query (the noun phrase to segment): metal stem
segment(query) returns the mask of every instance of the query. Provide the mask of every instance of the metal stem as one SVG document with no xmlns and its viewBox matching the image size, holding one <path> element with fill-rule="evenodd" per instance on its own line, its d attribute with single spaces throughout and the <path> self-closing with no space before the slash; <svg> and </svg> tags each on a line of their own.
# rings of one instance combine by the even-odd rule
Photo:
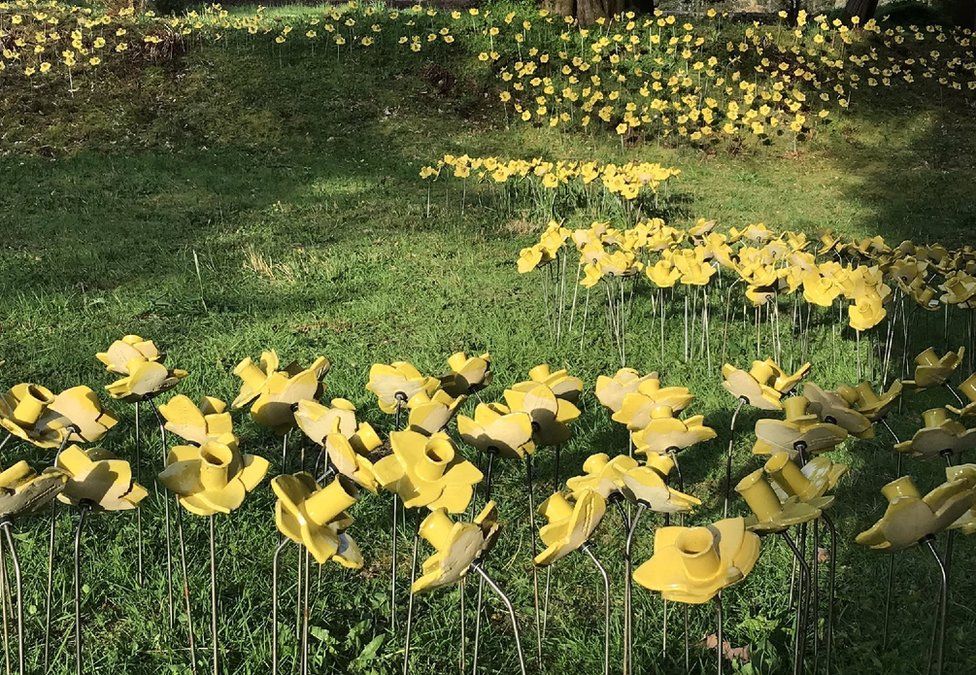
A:
<svg viewBox="0 0 976 675">
<path fill-rule="evenodd" d="M 183 582 L 183 591 L 185 610 L 187 621 L 188 644 L 190 655 L 190 660 L 191 670 L 194 675 L 197 673 L 195 643 L 191 603 L 189 586 L 188 569 L 186 558 L 184 535 L 182 524 L 182 510 L 177 510 L 176 518 L 178 545 L 181 571 Z"/>
<path fill-rule="evenodd" d="M 309 671 L 309 629 L 310 607 L 309 594 L 310 570 L 310 555 L 308 549 L 303 547 L 304 563 L 304 571 L 301 583 L 304 587 L 303 594 L 303 604 L 300 648 L 301 652 L 301 666 L 300 671 L 301 675 L 308 675 Z"/>
<path fill-rule="evenodd" d="M 219 646 L 217 616 L 217 591 L 216 570 L 215 515 L 210 515 L 208 519 L 209 521 L 209 549 L 211 616 L 210 626 L 212 635 L 212 669 L 213 675 L 219 675 Z"/>
<path fill-rule="evenodd" d="M 9 549 L 14 575 L 14 580 L 16 591 L 16 603 L 15 608 L 17 627 L 18 653 L 18 671 L 20 675 L 24 674 L 25 668 L 24 630 L 23 609 L 23 589 L 20 564 L 15 544 L 11 531 L 11 523 L 8 519 L 0 522 L 0 529 L 4 530 L 7 545 Z"/>
<path fill-rule="evenodd" d="M 166 554 L 167 615 L 169 631 L 173 631 L 175 612 L 173 584 L 171 533 L 170 528 L 171 519 L 170 514 L 169 497 L 163 492 L 164 510 L 164 531 Z M 155 415 L 160 432 L 162 465 L 166 467 L 168 459 L 168 452 L 165 425 L 164 421 L 152 399 L 148 399 L 149 404 Z"/>
<path fill-rule="evenodd" d="M 414 598 L 413 587 L 416 577 L 416 570 L 418 554 L 419 532 L 414 534 L 413 544 L 411 570 L 411 579 L 410 586 L 408 590 L 409 594 L 404 653 L 403 666 L 403 675 L 408 675 L 409 671 L 409 660 L 411 644 L 413 618 Z"/>
<path fill-rule="evenodd" d="M 605 568 L 594 554 L 588 544 L 583 544 L 582 549 L 588 556 L 596 567 L 603 581 L 605 605 L 604 610 L 604 675 L 609 675 L 610 667 L 610 620 L 611 612 L 609 576 Z"/>
<path fill-rule="evenodd" d="M 948 389 L 960 406 L 965 406 L 965 403 L 958 393 L 955 390 L 948 382 L 945 382 L 944 385 L 946 389 Z"/>
<path fill-rule="evenodd" d="M 504 603 L 508 611 L 512 625 L 521 674 L 526 675 L 527 671 L 523 652 L 521 644 L 519 629 L 515 612 L 511 602 L 507 596 L 483 569 L 479 564 L 475 563 L 471 567 L 481 575 L 481 576 Z"/>
<path fill-rule="evenodd" d="M 140 587 L 144 586 L 144 554 L 142 520 L 142 514 L 141 509 L 136 508 L 137 552 L 137 579 Z M 135 437 L 134 459 L 135 465 L 135 475 L 138 480 L 141 476 L 142 457 L 141 450 L 140 401 L 134 402 L 135 412 L 135 421 L 134 431 Z"/>
<path fill-rule="evenodd" d="M 794 674 L 799 675 L 803 673 L 803 658 L 805 650 L 805 619 L 807 611 L 804 588 L 809 578 L 810 569 L 801 550 L 785 530 L 781 535 L 788 545 L 798 563 L 800 572 L 798 586 L 796 628 L 794 639 Z"/>
<path fill-rule="evenodd" d="M 10 675 L 11 671 L 11 655 L 9 629 L 8 605 L 10 592 L 6 572 L 6 556 L 4 547 L 0 546 L 0 614 L 2 614 L 3 650 L 4 656 L 5 674 Z M 11 613 L 13 609 L 11 605 Z"/>
<path fill-rule="evenodd" d="M 49 663 L 52 610 L 53 592 L 53 573 L 55 540 L 57 513 L 56 503 L 52 508 L 49 539 L 47 566 L 47 577 L 45 599 L 45 622 L 43 644 L 43 671 L 47 674 Z"/>
<path fill-rule="evenodd" d="M 624 624 L 625 636 L 624 652 L 625 662 L 625 675 L 629 675 L 633 668 L 633 614 L 632 597 L 633 581 L 632 576 L 633 572 L 632 549 L 634 536 L 639 521 L 646 507 L 644 503 L 638 502 L 636 511 L 632 519 L 629 523 L 625 547 L 625 620 Z"/>
<path fill-rule="evenodd" d="M 476 618 L 474 642 L 473 671 L 476 674 L 480 648 L 480 635 L 481 619 L 484 595 L 483 593 L 484 579 L 479 576 L 478 583 L 478 588 L 476 598 Z M 486 502 L 491 500 L 493 477 L 493 467 L 496 451 L 489 450 L 487 460 L 485 475 L 484 490 Z"/>
<path fill-rule="evenodd" d="M 292 540 L 285 538 L 279 544 L 275 550 L 273 557 L 272 572 L 272 675 L 278 675 L 278 575 L 280 555 L 284 548 Z"/>
<path fill-rule="evenodd" d="M 715 603 L 716 601 L 717 640 L 717 671 L 718 675 L 722 675 L 724 667 L 724 656 L 723 613 L 722 596 L 721 592 L 716 595 Z"/>
<path fill-rule="evenodd" d="M 830 565 L 828 581 L 828 601 L 825 634 L 825 670 L 828 675 L 831 671 L 831 660 L 833 644 L 833 631 L 834 605 L 836 600 L 835 585 L 837 561 L 837 532 L 832 519 L 824 512 L 821 517 L 828 528 L 830 537 Z"/>
<path fill-rule="evenodd" d="M 392 549 L 391 556 L 390 579 L 390 610 L 389 617 L 391 630 L 395 635 L 396 629 L 396 620 L 397 560 L 398 553 L 397 530 L 399 503 L 399 496 L 394 492 L 392 507 L 391 534 Z"/>
<path fill-rule="evenodd" d="M 75 628 L 75 643 L 76 671 L 77 675 L 82 674 L 83 642 L 81 626 L 81 583 L 80 578 L 81 574 L 80 567 L 81 537 L 86 515 L 89 508 L 86 504 L 82 504 L 79 513 L 79 517 L 74 540 L 74 596 Z"/>
<path fill-rule="evenodd" d="M 812 602 L 813 632 L 813 649 L 814 653 L 813 664 L 813 673 L 819 672 L 819 616 L 820 606 L 819 583 L 819 547 L 820 541 L 819 524 L 819 520 L 813 521 L 813 544 L 811 588 L 813 597 Z"/>
<path fill-rule="evenodd" d="M 932 641 L 930 645 L 928 672 L 940 675 L 942 671 L 944 638 L 947 607 L 948 579 L 946 567 L 935 546 L 934 538 L 930 537 L 923 542 L 929 550 L 939 566 L 941 584 L 938 605 L 938 613 L 934 621 Z"/>
<path fill-rule="evenodd" d="M 733 456 L 735 431 L 737 418 L 739 413 L 746 402 L 746 398 L 740 398 L 733 414 L 730 425 L 730 436 L 727 454 L 726 473 L 726 483 L 724 507 L 724 518 L 728 517 L 732 486 L 731 484 L 732 478 Z"/>
<path fill-rule="evenodd" d="M 533 485 L 532 460 L 531 455 L 527 455 L 525 459 L 528 500 L 529 521 L 532 561 L 537 556 L 537 533 L 535 521 L 535 503 Z M 533 563 L 532 567 L 533 585 L 533 604 L 534 608 L 537 643 L 537 652 L 540 664 L 542 660 L 542 637 L 539 588 L 537 568 Z"/>
</svg>

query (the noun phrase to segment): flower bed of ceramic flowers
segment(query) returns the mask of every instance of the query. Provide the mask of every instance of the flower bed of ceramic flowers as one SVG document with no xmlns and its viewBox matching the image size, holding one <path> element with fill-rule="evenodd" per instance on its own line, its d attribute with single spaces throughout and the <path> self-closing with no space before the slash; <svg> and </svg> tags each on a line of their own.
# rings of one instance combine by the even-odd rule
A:
<svg viewBox="0 0 976 675">
<path fill-rule="evenodd" d="M 340 58 L 354 49 L 379 48 L 411 54 L 439 46 L 451 51 L 460 39 L 489 69 L 499 88 L 499 101 L 514 120 L 554 127 L 579 129 L 602 124 L 628 141 L 669 137 L 702 145 L 717 140 L 767 139 L 782 136 L 794 142 L 810 135 L 821 120 L 859 100 L 858 91 L 935 82 L 952 95 L 970 98 L 976 90 L 976 71 L 971 32 L 935 26 L 883 27 L 871 21 L 863 27 L 800 12 L 796 25 L 738 25 L 713 10 L 694 21 L 669 15 L 638 16 L 633 13 L 585 27 L 545 11 L 497 14 L 490 9 L 444 12 L 419 6 L 402 11 L 350 4 L 291 19 L 260 9 L 251 14 L 231 13 L 217 5 L 173 18 L 68 5 L 52 0 L 17 0 L 0 4 L 0 86 L 11 86 L 25 78 L 34 86 L 66 80 L 71 90 L 80 74 L 92 72 L 92 86 L 97 86 L 99 67 L 137 60 L 160 60 L 201 43 L 267 45 L 277 51 L 292 43 L 306 44 L 308 59 Z"/>
</svg>

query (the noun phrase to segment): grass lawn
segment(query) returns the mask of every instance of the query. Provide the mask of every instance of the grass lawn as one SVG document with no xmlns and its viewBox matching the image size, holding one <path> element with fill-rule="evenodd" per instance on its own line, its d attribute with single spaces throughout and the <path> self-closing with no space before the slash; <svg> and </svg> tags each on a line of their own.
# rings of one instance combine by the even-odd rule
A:
<svg viewBox="0 0 976 675">
<path fill-rule="evenodd" d="M 619 367 L 598 313 L 587 333 L 556 345 L 548 333 L 539 275 L 518 276 L 513 261 L 545 225 L 527 203 L 508 210 L 488 191 L 467 190 L 439 180 L 429 193 L 417 172 L 446 153 L 551 159 L 647 160 L 681 168 L 659 214 L 677 226 L 710 217 L 726 227 L 758 222 L 815 235 L 827 226 L 849 236 L 976 245 L 976 117 L 961 103 L 923 90 L 868 93 L 796 150 L 776 145 L 729 154 L 649 142 L 629 148 L 602 130 L 567 132 L 509 124 L 462 49 L 414 56 L 366 50 L 335 56 L 296 43 L 273 49 L 262 43 L 198 44 L 176 60 L 129 71 L 108 71 L 76 93 L 11 88 L 0 111 L 0 377 L 5 387 L 26 379 L 59 390 L 82 382 L 98 390 L 110 380 L 93 356 L 126 332 L 150 337 L 169 351 L 168 362 L 190 372 L 178 392 L 234 398 L 234 364 L 267 348 L 304 363 L 320 353 L 332 359 L 326 395 L 348 397 L 379 431 L 392 425 L 363 386 L 371 363 L 407 359 L 426 373 L 440 373 L 452 351 L 492 352 L 495 380 L 481 398 L 493 400 L 539 362 L 566 366 L 588 384 L 573 438 L 561 453 L 561 480 L 577 473 L 588 454 L 626 452 L 627 436 L 592 396 L 594 379 Z M 884 510 L 879 488 L 894 476 L 891 442 L 881 432 L 875 441 L 848 441 L 835 456 L 852 464 L 832 512 L 841 534 L 833 668 L 844 673 L 922 670 L 936 595 L 935 563 L 919 548 L 899 555 L 891 641 L 881 649 L 887 558 L 852 543 Z M 92 673 L 187 672 L 182 629 L 165 637 L 161 486 L 146 502 L 147 582 L 136 585 L 134 517 L 97 514 L 85 531 L 82 568 L 86 656 Z M 383 494 L 356 505 L 354 533 L 367 561 L 359 573 L 329 565 L 313 575 L 312 672 L 399 672 L 404 634 L 387 630 L 390 497 Z M 232 517 L 219 521 L 220 636 L 227 673 L 270 673 L 270 571 L 274 546 L 273 495 L 265 483 Z M 681 467 L 689 490 L 705 503 L 689 520 L 701 524 L 721 516 L 724 460 L 733 401 L 720 385 L 719 363 L 682 359 L 680 307 L 674 306 L 663 356 L 648 300 L 638 297 L 628 331 L 628 365 L 689 387 L 698 396 L 692 409 L 720 432 L 717 439 L 687 452 Z M 790 663 L 789 553 L 771 537 L 752 576 L 725 594 L 726 639 L 753 652 L 744 672 L 785 672 Z M 602 667 L 600 583 L 584 555 L 573 555 L 552 568 L 548 629 L 541 672 L 598 673 Z M 527 653 L 534 645 L 525 487 L 522 467 L 501 462 L 494 487 L 506 528 L 488 566 L 515 601 Z M 449 672 L 459 658 L 458 590 L 418 597 L 411 673 Z M 24 577 L 29 672 L 40 672 L 48 519 L 35 518 L 16 527 Z M 668 653 L 661 656 L 662 602 L 639 587 L 635 589 L 635 672 L 676 672 L 684 666 L 682 612 L 671 614 Z M 971 540 L 956 538 L 945 672 L 976 671 L 968 639 L 976 626 L 965 577 L 976 563 Z M 52 672 L 73 669 L 71 536 L 75 515 L 59 510 Z M 186 516 L 191 589 L 201 669 L 208 668 L 208 564 L 205 520 Z M 814 325 L 811 380 L 829 387 L 855 379 L 854 337 Z M 480 660 L 484 672 L 516 672 L 511 632 L 503 608 L 491 600 Z M 619 645 L 622 565 L 620 521 L 613 513 L 598 533 L 594 549 L 612 571 L 615 645 Z M 710 670 L 715 657 L 701 646 L 715 625 L 706 605 L 688 611 L 692 669 Z M 949 402 L 943 391 L 910 398 L 891 422 L 902 437 L 913 433 L 921 410 Z M 278 458 L 280 442 L 242 415 L 236 423 L 247 451 Z M 744 367 L 755 356 L 749 321 L 735 318 L 727 360 Z M 105 445 L 131 460 L 133 407 L 112 402 L 122 420 Z M 944 344 L 940 314 L 917 323 L 911 349 Z M 550 448 L 537 455 L 539 501 L 553 490 L 554 453 Z M 923 487 L 941 482 L 942 466 L 906 460 L 906 467 Z M 637 537 L 635 560 L 649 558 L 657 516 L 646 516 Z M 410 539 L 404 534 L 399 547 L 401 621 L 405 615 Z M 736 474 L 757 467 L 748 431 L 738 435 Z M 287 549 L 282 609 L 293 614 L 295 550 Z M 51 456 L 22 444 L 4 448 L 3 465 L 23 456 L 39 467 Z M 158 437 L 151 432 L 140 475 L 149 488 L 158 463 Z M 458 78 L 445 93 L 430 76 L 434 63 Z M 283 625 L 281 655 L 290 669 L 294 632 Z M 594 218 L 583 212 L 565 214 L 577 227 Z M 750 429 L 757 413 L 745 412 L 739 429 Z"/>
</svg>

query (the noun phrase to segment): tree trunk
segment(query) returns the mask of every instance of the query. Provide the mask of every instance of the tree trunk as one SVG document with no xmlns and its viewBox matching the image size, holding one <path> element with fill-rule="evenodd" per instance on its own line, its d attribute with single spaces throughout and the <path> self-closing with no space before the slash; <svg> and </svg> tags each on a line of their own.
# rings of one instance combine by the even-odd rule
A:
<svg viewBox="0 0 976 675">
<path fill-rule="evenodd" d="M 608 18 L 623 13 L 626 9 L 625 0 L 576 0 L 576 16 L 580 25 L 590 25 L 600 18 Z"/>
<path fill-rule="evenodd" d="M 869 19 L 874 18 L 878 5 L 878 0 L 847 0 L 845 10 L 845 14 L 850 18 L 855 16 L 859 17 L 862 26 Z"/>
</svg>

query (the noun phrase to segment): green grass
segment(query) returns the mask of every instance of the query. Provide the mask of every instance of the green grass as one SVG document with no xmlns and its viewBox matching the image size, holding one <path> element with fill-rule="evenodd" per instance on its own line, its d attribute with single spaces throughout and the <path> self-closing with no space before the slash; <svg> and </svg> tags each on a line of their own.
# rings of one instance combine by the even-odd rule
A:
<svg viewBox="0 0 976 675">
<path fill-rule="evenodd" d="M 451 351 L 491 351 L 496 381 L 483 397 L 493 399 L 539 361 L 565 365 L 589 384 L 574 439 L 562 452 L 562 479 L 578 471 L 588 453 L 626 451 L 626 437 L 591 395 L 596 376 L 617 366 L 596 310 L 581 350 L 577 338 L 555 346 L 547 333 L 540 278 L 517 276 L 513 258 L 541 224 L 504 211 L 490 196 L 469 193 L 462 213 L 459 186 L 435 185 L 429 218 L 419 169 L 447 152 L 575 159 L 649 159 L 682 168 L 664 212 L 676 224 L 712 217 L 726 227 L 755 222 L 810 232 L 829 226 L 850 235 L 973 244 L 976 121 L 958 104 L 921 93 L 868 94 L 797 152 L 775 146 L 733 156 L 653 144 L 622 150 L 616 138 L 507 126 L 493 96 L 458 52 L 436 52 L 439 64 L 459 74 L 455 90 L 443 95 L 421 75 L 430 58 L 357 51 L 339 60 L 298 45 L 275 50 L 258 43 L 195 47 L 177 62 L 112 75 L 71 98 L 54 90 L 5 92 L 0 130 L 0 358 L 4 385 L 30 379 L 57 389 L 84 382 L 96 388 L 109 382 L 93 355 L 123 333 L 137 332 L 168 348 L 171 363 L 191 371 L 179 392 L 233 398 L 236 384 L 229 371 L 241 358 L 274 347 L 285 360 L 329 356 L 328 395 L 349 397 L 379 429 L 390 429 L 363 387 L 370 363 L 408 358 L 425 372 L 440 372 Z M 891 645 L 880 649 L 886 558 L 854 547 L 853 536 L 881 514 L 880 488 L 894 469 L 888 439 L 848 443 L 838 455 L 853 464 L 833 510 L 841 535 L 834 664 L 842 672 L 913 672 L 923 667 L 929 619 L 935 604 L 935 567 L 920 549 L 900 555 Z M 83 541 L 85 653 L 92 672 L 187 672 L 181 632 L 163 637 L 161 495 L 154 495 L 145 508 L 148 578 L 144 589 L 136 586 L 133 517 L 93 516 Z M 369 497 L 355 507 L 355 533 L 368 562 L 358 574 L 327 565 L 313 607 L 312 672 L 397 672 L 404 638 L 386 630 L 389 497 Z M 269 673 L 271 557 L 274 549 L 273 496 L 265 484 L 218 530 L 223 666 L 228 673 Z M 647 299 L 638 298 L 628 337 L 630 365 L 692 388 L 699 397 L 693 409 L 721 432 L 718 440 L 688 452 L 681 465 L 691 491 L 706 502 L 693 523 L 721 516 L 722 466 L 732 402 L 719 385 L 718 363 L 682 362 L 678 306 L 674 305 L 663 359 Z M 770 540 L 753 575 L 726 594 L 726 636 L 734 646 L 751 645 L 756 672 L 783 672 L 789 663 L 788 566 L 784 546 Z M 599 672 L 601 655 L 599 582 L 583 556 L 573 556 L 554 567 L 544 672 Z M 527 653 L 534 645 L 525 496 L 521 468 L 507 463 L 498 468 L 496 490 L 506 528 L 488 567 L 516 601 Z M 457 590 L 417 599 L 412 672 L 449 671 L 458 660 Z M 636 587 L 635 658 L 638 672 L 675 672 L 682 667 L 682 613 L 672 614 L 668 655 L 660 656 L 661 601 Z M 17 538 L 24 568 L 30 673 L 39 671 L 47 520 L 18 523 Z M 963 577 L 976 561 L 970 540 L 956 543 L 946 672 L 976 669 L 966 638 L 976 628 Z M 72 669 L 70 517 L 61 509 L 55 591 L 54 672 Z M 208 668 L 206 523 L 187 516 L 190 576 L 201 669 Z M 830 386 L 854 378 L 853 341 L 820 325 L 814 334 L 814 381 Z M 513 672 L 515 666 L 507 617 L 491 600 L 481 659 L 485 672 Z M 618 645 L 622 539 L 615 514 L 600 530 L 595 549 L 611 569 Z M 707 607 L 689 611 L 693 669 L 710 669 L 713 659 L 699 644 L 714 627 Z M 237 422 L 247 450 L 276 458 L 279 443 L 243 416 Z M 132 408 L 112 403 L 123 420 L 105 445 L 132 458 Z M 909 402 L 893 422 L 901 434 L 909 434 L 921 409 L 946 402 L 939 392 Z M 753 356 L 749 324 L 736 320 L 728 360 L 745 365 Z M 538 500 L 552 489 L 553 452 L 540 454 Z M 917 327 L 914 346 L 943 340 L 938 316 Z M 637 539 L 636 560 L 650 556 L 655 517 L 646 517 Z M 906 465 L 924 487 L 935 485 L 942 469 L 909 461 Z M 4 449 L 4 463 L 22 455 L 40 466 L 52 457 L 21 445 Z M 756 468 L 745 432 L 737 443 L 737 474 Z M 150 432 L 141 475 L 150 486 L 159 440 Z M 400 588 L 407 584 L 409 539 L 400 543 Z M 284 627 L 282 655 L 291 659 L 291 633 Z M 288 551 L 286 585 L 293 583 L 294 550 Z M 282 600 L 285 615 L 294 611 L 292 590 Z M 757 417 L 749 411 L 740 428 L 747 429 Z"/>
</svg>

